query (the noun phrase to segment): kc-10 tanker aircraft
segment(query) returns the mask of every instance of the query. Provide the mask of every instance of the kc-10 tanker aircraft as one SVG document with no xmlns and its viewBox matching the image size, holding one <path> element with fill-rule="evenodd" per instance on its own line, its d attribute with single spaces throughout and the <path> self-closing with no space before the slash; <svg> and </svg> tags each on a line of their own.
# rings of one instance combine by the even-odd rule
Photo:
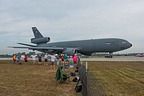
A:
<svg viewBox="0 0 144 96">
<path fill-rule="evenodd" d="M 111 53 L 127 49 L 131 47 L 133 45 L 126 40 L 117 38 L 113 38 L 97 39 L 83 40 L 69 41 L 61 42 L 47 43 L 50 42 L 50 37 L 43 37 L 43 36 L 38 30 L 36 27 L 32 27 L 32 30 L 34 34 L 35 38 L 33 38 L 31 39 L 31 43 L 33 43 L 33 45 L 29 44 L 21 43 L 17 43 L 21 45 L 26 45 L 23 47 L 11 47 L 14 48 L 26 48 L 31 50 L 35 50 L 51 54 L 53 53 L 58 54 L 65 54 L 72 55 L 76 53 L 80 53 L 86 55 L 91 55 L 92 53 L 99 52 L 107 52 L 111 54 Z"/>
</svg>

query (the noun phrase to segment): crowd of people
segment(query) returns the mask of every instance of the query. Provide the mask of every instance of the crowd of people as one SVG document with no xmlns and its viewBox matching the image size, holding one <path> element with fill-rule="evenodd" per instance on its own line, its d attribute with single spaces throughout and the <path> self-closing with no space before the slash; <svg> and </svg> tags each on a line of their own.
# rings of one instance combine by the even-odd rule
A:
<svg viewBox="0 0 144 96">
<path fill-rule="evenodd" d="M 31 58 L 32 62 L 33 65 L 37 64 L 46 65 L 50 65 L 51 67 L 51 69 L 55 70 L 57 66 L 63 66 L 64 71 L 66 69 L 70 69 L 76 67 L 77 64 L 79 60 L 79 56 L 78 58 L 77 54 L 75 54 L 71 57 L 66 54 L 59 55 L 57 54 L 52 54 L 50 55 L 46 53 L 47 54 L 42 55 L 44 54 L 37 54 L 39 55 L 34 54 L 28 57 L 26 54 L 23 58 L 23 59 L 26 64 L 29 60 L 27 59 Z M 22 60 L 21 56 L 19 55 L 14 55 L 13 58 L 13 63 L 16 64 L 16 63 L 18 64 L 22 64 L 21 60 Z"/>
</svg>

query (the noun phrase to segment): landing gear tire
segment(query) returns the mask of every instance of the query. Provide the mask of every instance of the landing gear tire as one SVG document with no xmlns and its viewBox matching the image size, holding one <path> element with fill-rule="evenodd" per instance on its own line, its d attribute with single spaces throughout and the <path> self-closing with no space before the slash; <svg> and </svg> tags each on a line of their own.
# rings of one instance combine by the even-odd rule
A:
<svg viewBox="0 0 144 96">
<path fill-rule="evenodd" d="M 111 55 L 106 55 L 105 58 L 113 58 L 113 56 Z"/>
</svg>

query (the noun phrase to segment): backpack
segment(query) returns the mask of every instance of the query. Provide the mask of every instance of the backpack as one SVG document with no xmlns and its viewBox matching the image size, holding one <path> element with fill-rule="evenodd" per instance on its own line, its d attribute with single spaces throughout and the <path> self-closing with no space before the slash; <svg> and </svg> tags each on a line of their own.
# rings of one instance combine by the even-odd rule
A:
<svg viewBox="0 0 144 96">
<path fill-rule="evenodd" d="M 77 76 L 71 81 L 76 82 L 79 80 L 79 77 Z"/>
<path fill-rule="evenodd" d="M 82 87 L 81 83 L 80 85 L 77 85 L 75 90 L 77 91 L 75 92 L 81 92 L 82 88 Z"/>
<path fill-rule="evenodd" d="M 74 72 L 69 73 L 72 75 L 70 76 L 76 76 L 76 73 Z"/>
<path fill-rule="evenodd" d="M 75 70 L 75 72 L 78 72 L 78 70 Z"/>
</svg>

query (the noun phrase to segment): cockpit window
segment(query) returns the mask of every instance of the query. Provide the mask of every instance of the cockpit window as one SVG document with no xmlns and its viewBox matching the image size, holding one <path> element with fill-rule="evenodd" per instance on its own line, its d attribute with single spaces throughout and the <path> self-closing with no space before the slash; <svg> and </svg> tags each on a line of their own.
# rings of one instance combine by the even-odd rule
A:
<svg viewBox="0 0 144 96">
<path fill-rule="evenodd" d="M 115 42 L 106 42 L 107 45 L 115 45 Z"/>
<path fill-rule="evenodd" d="M 122 41 L 122 44 L 126 44 L 127 42 L 126 41 Z"/>
</svg>

